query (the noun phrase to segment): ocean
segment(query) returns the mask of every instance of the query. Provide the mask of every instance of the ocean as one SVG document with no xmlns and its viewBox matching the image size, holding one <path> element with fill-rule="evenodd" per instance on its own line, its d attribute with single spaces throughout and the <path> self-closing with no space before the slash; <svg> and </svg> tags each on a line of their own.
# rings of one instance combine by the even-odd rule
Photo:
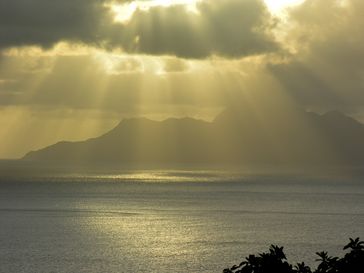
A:
<svg viewBox="0 0 364 273">
<path fill-rule="evenodd" d="M 284 174 L 260 175 L 211 171 L 169 171 L 124 171 L 109 173 L 87 173 L 7 175 L 0 175 L 0 273 L 39 273 L 160 272 L 221 272 L 225 268 L 241 262 L 247 255 L 268 250 L 271 244 L 283 245 L 289 262 L 304 262 L 315 266 L 315 252 L 325 250 L 331 255 L 343 255 L 342 247 L 348 242 L 349 237 L 364 237 L 364 182 L 362 178 L 349 176 L 302 175 Z"/>
</svg>

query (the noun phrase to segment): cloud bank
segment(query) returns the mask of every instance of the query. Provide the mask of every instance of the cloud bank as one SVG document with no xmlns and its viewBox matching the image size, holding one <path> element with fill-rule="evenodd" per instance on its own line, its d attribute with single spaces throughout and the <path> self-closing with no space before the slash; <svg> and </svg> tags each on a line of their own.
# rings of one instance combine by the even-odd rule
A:
<svg viewBox="0 0 364 273">
<path fill-rule="evenodd" d="M 36 45 L 48 48 L 61 41 L 80 42 L 90 45 L 106 48 L 120 48 L 129 53 L 137 53 L 159 55 L 174 55 L 186 58 L 205 58 L 215 54 L 228 57 L 238 57 L 264 53 L 276 50 L 277 46 L 269 31 L 273 26 L 271 16 L 262 1 L 252 0 L 201 1 L 196 4 L 196 11 L 192 12 L 185 5 L 157 6 L 147 9 L 137 9 L 133 14 L 127 24 L 118 23 L 114 21 L 115 15 L 110 7 L 112 3 L 117 4 L 123 1 L 97 0 L 69 0 L 59 1 L 37 0 L 0 0 L 0 47 L 4 48 L 28 45 Z"/>
</svg>

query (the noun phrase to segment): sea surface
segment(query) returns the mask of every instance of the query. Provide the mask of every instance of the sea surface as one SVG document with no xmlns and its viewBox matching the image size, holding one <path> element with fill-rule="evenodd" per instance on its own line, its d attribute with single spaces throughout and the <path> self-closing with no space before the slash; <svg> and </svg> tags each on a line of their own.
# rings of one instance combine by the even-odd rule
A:
<svg viewBox="0 0 364 273">
<path fill-rule="evenodd" d="M 342 247 L 348 242 L 349 237 L 364 237 L 364 181 L 361 177 L 341 176 L 311 176 L 287 174 L 260 175 L 211 171 L 124 171 L 108 173 L 26 174 L 0 175 L 0 273 L 39 273 L 160 272 L 221 272 L 225 268 L 238 263 L 249 254 L 268 250 L 271 244 L 283 245 L 289 261 L 295 262 L 305 261 L 315 266 L 315 252 L 326 250 L 332 255 L 343 255 Z"/>
</svg>

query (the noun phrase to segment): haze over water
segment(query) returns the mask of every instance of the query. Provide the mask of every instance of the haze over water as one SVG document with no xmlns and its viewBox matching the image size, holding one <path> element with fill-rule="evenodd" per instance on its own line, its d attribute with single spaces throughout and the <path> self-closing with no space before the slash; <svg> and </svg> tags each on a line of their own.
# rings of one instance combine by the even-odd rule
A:
<svg viewBox="0 0 364 273">
<path fill-rule="evenodd" d="M 0 177 L 0 217 L 1 221 L 0 238 L 0 272 L 35 273 L 64 272 L 222 272 L 223 268 L 239 262 L 249 254 L 267 250 L 270 244 L 283 245 L 291 262 L 307 261 L 314 265 L 315 251 L 327 250 L 332 255 L 342 255 L 341 248 L 350 237 L 364 237 L 364 186 L 361 178 L 334 178 L 322 176 L 260 175 L 204 171 L 147 171 L 141 172 L 124 171 L 107 175 L 100 173 L 87 174 L 7 176 Z"/>
</svg>

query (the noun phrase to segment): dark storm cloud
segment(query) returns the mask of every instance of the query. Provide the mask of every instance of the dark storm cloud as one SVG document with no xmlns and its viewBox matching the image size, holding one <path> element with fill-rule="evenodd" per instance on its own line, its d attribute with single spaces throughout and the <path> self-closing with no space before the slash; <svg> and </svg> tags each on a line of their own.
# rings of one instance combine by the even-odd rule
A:
<svg viewBox="0 0 364 273">
<path fill-rule="evenodd" d="M 192 12 L 182 5 L 166 7 L 153 7 L 148 10 L 137 10 L 128 24 L 114 23 L 111 10 L 105 6 L 106 0 L 64 0 L 60 1 L 38 0 L 0 0 L 0 48 L 28 45 L 38 45 L 44 47 L 49 47 L 60 41 L 73 41 L 106 47 L 120 47 L 129 52 L 161 55 L 168 54 L 189 58 L 203 58 L 212 55 L 219 55 L 231 57 L 237 57 L 251 55 L 273 51 L 277 47 L 273 39 L 268 33 L 272 26 L 271 17 L 262 1 L 258 0 L 237 0 L 217 1 L 207 0 L 197 4 L 197 13 Z"/>
<path fill-rule="evenodd" d="M 103 5 L 103 0 L 64 0 L 60 1 L 38 0 L 0 0 L 0 47 L 7 47 L 29 45 L 38 45 L 44 47 L 49 47 L 58 42 L 63 40 L 80 41 L 88 43 L 99 42 L 98 37 L 101 25 L 107 17 L 107 10 Z"/>
<path fill-rule="evenodd" d="M 152 54 L 175 54 L 178 56 L 200 58 L 206 57 L 214 54 L 230 57 L 238 57 L 268 52 L 272 51 L 276 49 L 276 45 L 271 36 L 267 34 L 273 26 L 270 20 L 271 18 L 263 3 L 256 0 L 231 0 L 227 1 L 208 1 L 202 2 L 197 5 L 198 14 L 188 11 L 184 6 L 176 6 L 167 8 L 159 7 L 154 8 L 148 11 L 138 11 L 133 17 L 128 27 L 125 31 L 126 35 L 121 35 L 122 43 L 128 49 L 132 50 L 134 48 L 141 52 Z"/>
</svg>

